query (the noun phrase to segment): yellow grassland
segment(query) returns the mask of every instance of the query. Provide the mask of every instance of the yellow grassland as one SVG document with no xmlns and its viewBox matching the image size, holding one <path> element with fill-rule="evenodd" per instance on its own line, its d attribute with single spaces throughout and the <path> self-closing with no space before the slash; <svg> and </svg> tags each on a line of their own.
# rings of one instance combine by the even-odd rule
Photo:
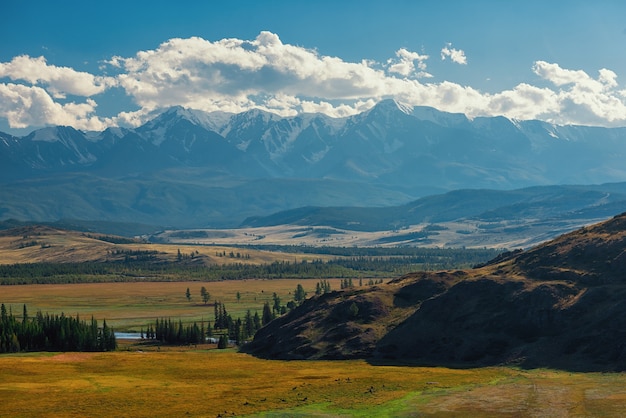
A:
<svg viewBox="0 0 626 418">
<path fill-rule="evenodd" d="M 0 235 L 0 264 L 8 264 L 49 262 L 53 263 L 93 261 L 104 261 L 111 258 L 111 253 L 118 251 L 157 251 L 159 259 L 170 261 L 176 261 L 179 251 L 184 255 L 201 256 L 205 264 L 227 264 L 233 262 L 255 264 L 264 264 L 279 261 L 300 262 L 304 260 L 310 261 L 316 259 L 328 260 L 336 257 L 325 255 L 284 253 L 222 246 L 159 244 L 138 243 L 124 244 L 115 244 L 97 239 L 97 235 L 91 235 L 73 231 L 69 231 L 40 227 L 25 230 L 24 234 Z M 229 258 L 230 252 L 242 254 L 241 258 Z M 227 256 L 218 256 L 224 252 Z"/>
<path fill-rule="evenodd" d="M 268 416 L 449 416 L 620 416 L 626 404 L 626 380 L 622 374 L 588 374 L 541 370 L 526 371 L 508 368 L 486 368 L 465 370 L 369 364 L 364 361 L 279 361 L 263 360 L 229 350 L 171 349 L 159 351 L 121 351 L 106 353 L 67 353 L 4 355 L 0 357 L 0 416 L 23 417 L 45 416 L 64 417 L 147 417 L 166 416 L 179 417 L 253 416 L 273 412 Z"/>
<path fill-rule="evenodd" d="M 145 330 L 148 323 L 154 324 L 156 318 L 167 317 L 187 323 L 194 321 L 214 321 L 214 301 L 221 301 L 226 307 L 228 312 L 233 318 L 244 317 L 246 310 L 257 311 L 261 316 L 263 305 L 266 301 L 272 304 L 274 292 L 280 297 L 283 305 L 292 300 L 297 284 L 301 284 L 310 297 L 314 293 L 318 280 L 269 279 L 209 282 L 129 282 L 107 283 L 22 285 L 0 286 L 0 303 L 4 303 L 15 315 L 21 315 L 23 304 L 26 304 L 29 314 L 33 315 L 40 309 L 43 313 L 77 315 L 84 319 L 88 319 L 93 315 L 99 322 L 106 318 L 107 324 L 118 330 L 139 332 L 141 328 Z M 204 286 L 210 294 L 210 301 L 205 305 L 201 299 L 200 290 Z M 332 289 L 340 290 L 340 279 L 330 279 Z M 193 298 L 189 302 L 185 294 L 188 287 Z M 236 299 L 238 291 L 241 297 Z"/>
</svg>

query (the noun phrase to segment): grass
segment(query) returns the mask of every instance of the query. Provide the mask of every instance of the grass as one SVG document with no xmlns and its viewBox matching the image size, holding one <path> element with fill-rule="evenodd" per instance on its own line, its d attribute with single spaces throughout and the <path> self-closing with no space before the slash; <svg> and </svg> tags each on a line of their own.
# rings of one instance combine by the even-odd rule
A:
<svg viewBox="0 0 626 418">
<path fill-rule="evenodd" d="M 135 243 L 131 244 L 113 244 L 109 242 L 96 239 L 97 235 L 88 234 L 42 227 L 34 227 L 26 230 L 22 235 L 0 235 L 0 264 L 30 263 L 43 262 L 59 262 L 105 261 L 112 258 L 111 251 L 156 251 L 159 259 L 172 262 L 176 261 L 179 251 L 185 256 L 193 255 L 202 257 L 205 264 L 217 264 L 221 265 L 235 262 L 246 264 L 270 264 L 277 261 L 286 261 L 299 263 L 303 260 L 311 261 L 317 259 L 326 260 L 337 258 L 329 255 L 284 253 L 222 246 Z M 241 258 L 233 258 L 229 256 L 231 252 L 235 254 L 240 253 Z M 224 252 L 226 256 L 218 256 Z"/>
<path fill-rule="evenodd" d="M 214 320 L 214 304 L 216 300 L 224 303 L 228 312 L 233 318 L 244 317 L 248 309 L 261 315 L 263 305 L 267 300 L 271 304 L 274 291 L 280 297 L 283 305 L 293 299 L 293 294 L 298 283 L 302 284 L 309 296 L 314 294 L 317 280 L 274 279 L 276 280 L 249 280 L 206 282 L 152 282 L 96 283 L 52 285 L 17 285 L 0 287 L 0 303 L 3 303 L 16 314 L 20 314 L 25 303 L 31 316 L 38 310 L 52 314 L 64 312 L 69 315 L 79 314 L 81 318 L 88 319 L 93 315 L 100 323 L 105 318 L 108 325 L 119 331 L 139 331 L 157 318 L 166 317 L 185 322 Z M 204 305 L 200 296 L 200 290 L 203 285 L 211 295 L 208 304 Z M 340 279 L 330 279 L 331 287 L 336 290 L 340 289 Z M 185 292 L 188 287 L 192 296 L 191 302 L 186 299 Z M 236 298 L 240 292 L 240 300 Z"/>
<path fill-rule="evenodd" d="M 210 345 L 194 347 L 160 347 L 121 341 L 119 351 L 106 353 L 25 353 L 0 356 L 0 417 L 180 416 L 201 417 L 232 416 L 276 417 L 311 416 L 399 417 L 408 416 L 456 417 L 477 416 L 589 416 L 620 417 L 626 408 L 626 374 L 574 373 L 550 370 L 523 370 L 501 367 L 470 369 L 429 368 L 388 364 L 373 365 L 361 360 L 343 361 L 268 361 L 230 350 L 216 350 Z M 24 302 L 32 315 L 38 309 L 51 313 L 80 314 L 83 318 L 93 315 L 99 320 L 104 319 L 117 330 L 136 330 L 159 317 L 181 318 L 185 321 L 213 319 L 212 301 L 221 300 L 234 318 L 244 314 L 247 309 L 256 310 L 276 292 L 286 304 L 299 282 L 312 295 L 317 281 L 284 279 L 211 282 L 98 283 L 89 284 L 0 286 L 0 300 L 19 315 Z M 211 301 L 207 307 L 200 300 L 200 286 L 205 286 L 211 295 Z M 193 298 L 190 303 L 184 295 L 188 286 Z M 339 280 L 331 280 L 332 289 L 340 289 Z"/>
<path fill-rule="evenodd" d="M 201 417 L 230 416 L 395 416 L 503 416 L 620 416 L 626 404 L 626 378 L 620 374 L 588 374 L 543 370 L 526 371 L 507 368 L 487 368 L 463 370 L 401 366 L 375 366 L 362 361 L 274 361 L 262 360 L 230 350 L 194 350 L 170 348 L 159 351 L 121 351 L 109 353 L 56 353 L 5 355 L 0 357 L 0 415 L 15 417 L 46 416 L 64 417 L 111 416 L 192 416 Z"/>
</svg>

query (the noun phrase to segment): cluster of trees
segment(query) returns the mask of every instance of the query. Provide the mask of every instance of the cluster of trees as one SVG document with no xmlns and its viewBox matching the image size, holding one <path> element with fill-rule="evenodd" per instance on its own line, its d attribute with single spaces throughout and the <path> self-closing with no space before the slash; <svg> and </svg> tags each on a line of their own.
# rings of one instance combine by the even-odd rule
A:
<svg viewBox="0 0 626 418">
<path fill-rule="evenodd" d="M 343 279 L 340 284 L 340 288 L 343 289 L 353 288 L 354 287 L 353 283 L 352 278 L 345 278 L 347 279 Z"/>
<path fill-rule="evenodd" d="M 247 253 L 243 254 L 239 252 L 235 253 L 233 250 L 228 253 L 228 257 L 242 259 L 240 258 L 246 259 L 250 259 L 250 255 Z M 215 253 L 216 257 L 226 257 L 227 255 L 226 251 L 221 251 L 223 252 L 217 252 Z"/>
<path fill-rule="evenodd" d="M 83 233 L 82 235 L 88 238 L 94 239 L 111 243 L 116 244 L 132 244 L 142 242 L 138 240 L 133 238 L 128 238 L 120 236 L 116 236 L 106 235 Z"/>
<path fill-rule="evenodd" d="M 82 321 L 78 316 L 75 318 L 63 315 L 56 315 L 42 314 L 40 310 L 33 318 L 28 316 L 26 305 L 24 305 L 21 319 L 16 318 L 2 303 L 0 307 L 0 353 L 27 351 L 107 351 L 117 349 L 117 344 L 113 330 L 108 327 L 105 320 L 100 328 L 97 322 L 93 317 L 90 321 Z"/>
<path fill-rule="evenodd" d="M 497 250 L 483 249 L 438 249 L 416 248 L 315 248 L 293 246 L 295 247 L 275 247 L 285 250 L 326 253 L 343 257 L 328 261 L 316 260 L 296 262 L 283 261 L 259 265 L 240 263 L 207 266 L 182 263 L 157 262 L 153 258 L 156 254 L 146 253 L 136 253 L 130 254 L 122 260 L 104 262 L 68 263 L 43 263 L 4 265 L 0 266 L 0 284 L 67 283 L 117 281 L 160 280 L 228 280 L 250 278 L 377 278 L 383 276 L 404 274 L 413 271 L 458 268 L 468 267 L 486 262 L 499 254 Z M 196 256 L 179 253 L 179 259 Z"/>
<path fill-rule="evenodd" d="M 326 280 L 320 280 L 316 285 L 316 289 L 315 294 L 318 295 L 329 293 L 331 292 L 331 287 L 330 283 Z"/>
<path fill-rule="evenodd" d="M 248 310 L 244 318 L 233 319 L 222 302 L 215 301 L 215 319 L 212 327 L 209 321 L 205 329 L 204 321 L 198 325 L 196 321 L 191 324 L 183 324 L 182 320 L 176 322 L 168 318 L 156 319 L 155 324 L 149 325 L 145 333 L 141 330 L 141 338 L 167 344 L 197 344 L 205 342 L 207 337 L 219 336 L 218 348 L 225 348 L 230 340 L 239 345 L 252 338 L 262 325 L 258 311 L 253 314 Z"/>
<path fill-rule="evenodd" d="M 243 319 L 240 318 L 234 319 L 232 317 L 227 311 L 224 303 L 216 302 L 215 305 L 215 319 L 213 327 L 216 333 L 222 332 L 222 334 L 227 335 L 229 340 L 235 341 L 239 345 L 253 337 L 256 332 L 260 329 L 263 324 L 259 315 L 255 310 L 254 316 L 249 309 Z"/>
<path fill-rule="evenodd" d="M 141 337 L 149 340 L 153 340 L 168 344 L 197 344 L 205 341 L 204 337 L 205 333 L 204 324 L 198 326 L 196 322 L 190 325 L 183 325 L 182 321 L 174 322 L 169 318 L 157 319 L 154 326 L 149 325 L 145 334 L 141 330 Z"/>
<path fill-rule="evenodd" d="M 118 256 L 123 255 L 124 257 L 123 263 L 129 263 L 137 261 L 152 261 L 157 260 L 158 251 L 152 250 L 140 250 L 120 249 L 116 249 L 109 252 L 113 256 Z"/>
</svg>

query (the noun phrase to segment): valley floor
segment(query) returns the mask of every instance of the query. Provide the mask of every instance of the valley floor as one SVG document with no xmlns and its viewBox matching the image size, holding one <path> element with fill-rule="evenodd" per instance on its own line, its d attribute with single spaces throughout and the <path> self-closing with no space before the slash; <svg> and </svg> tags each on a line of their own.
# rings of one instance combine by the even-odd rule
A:
<svg viewBox="0 0 626 418">
<path fill-rule="evenodd" d="M 0 416 L 22 417 L 41 416 L 69 417 L 110 416 L 142 417 L 167 416 L 211 417 L 220 416 L 281 416 L 290 415 L 321 416 L 441 416 L 621 416 L 626 405 L 626 374 L 574 373 L 549 370 L 521 370 L 509 368 L 451 369 L 369 364 L 364 361 L 268 361 L 227 350 L 214 350 L 207 347 L 187 348 L 128 348 L 108 353 L 39 353 L 0 356 Z"/>
<path fill-rule="evenodd" d="M 604 218 L 582 218 L 563 220 L 535 220 L 486 222 L 473 220 L 418 224 L 396 230 L 370 231 L 357 231 L 324 226 L 281 225 L 275 226 L 223 229 L 171 230 L 151 236 L 161 242 L 174 244 L 229 245 L 250 245 L 254 246 L 273 245 L 297 245 L 319 247 L 325 246 L 336 247 L 377 247 L 416 246 L 430 248 L 484 248 L 505 249 L 528 248 L 583 226 L 604 220 Z"/>
</svg>

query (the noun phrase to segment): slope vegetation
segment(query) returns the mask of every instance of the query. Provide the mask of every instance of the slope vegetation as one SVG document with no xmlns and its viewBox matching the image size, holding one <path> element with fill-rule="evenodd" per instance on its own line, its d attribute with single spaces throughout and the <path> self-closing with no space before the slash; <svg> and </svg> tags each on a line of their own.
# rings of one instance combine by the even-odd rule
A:
<svg viewBox="0 0 626 418">
<path fill-rule="evenodd" d="M 312 298 L 290 313 L 274 321 L 258 332 L 253 342 L 244 350 L 263 357 L 292 359 L 301 358 L 337 359 L 366 358 L 374 362 L 381 361 L 410 362 L 415 364 L 459 367 L 506 364 L 515 364 L 525 367 L 552 367 L 573 370 L 626 370 L 626 218 L 625 213 L 608 221 L 567 234 L 528 251 L 509 253 L 473 270 L 410 274 L 374 288 L 357 288 Z"/>
</svg>

